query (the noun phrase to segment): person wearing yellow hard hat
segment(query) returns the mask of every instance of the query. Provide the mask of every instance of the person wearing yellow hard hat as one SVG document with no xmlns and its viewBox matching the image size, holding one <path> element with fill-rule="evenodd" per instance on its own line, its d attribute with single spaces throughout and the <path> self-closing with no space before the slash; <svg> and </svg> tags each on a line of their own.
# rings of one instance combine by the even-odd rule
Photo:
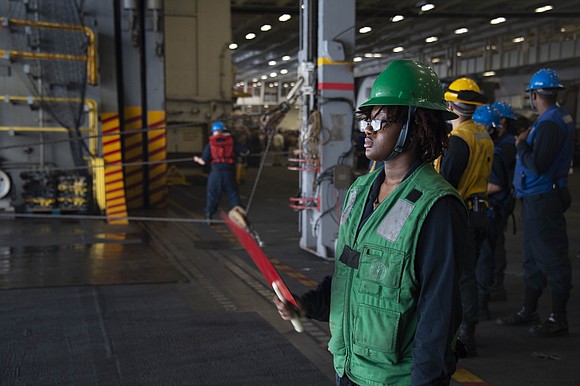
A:
<svg viewBox="0 0 580 386">
<path fill-rule="evenodd" d="M 459 333 L 459 338 L 466 347 L 468 356 L 477 356 L 477 351 L 475 336 L 475 327 L 478 322 L 478 308 L 479 304 L 476 274 L 476 268 L 479 250 L 486 236 L 488 218 L 486 212 L 488 208 L 487 199 L 487 186 L 492 166 L 494 147 L 493 141 L 487 131 L 473 122 L 472 116 L 476 109 L 486 103 L 487 99 L 482 93 L 476 82 L 470 78 L 462 77 L 452 82 L 446 90 L 444 95 L 448 108 L 456 114 L 457 118 L 450 121 L 452 128 L 449 139 L 449 147 L 442 157 L 436 160 L 434 164 L 436 169 L 452 186 L 456 188 L 468 207 L 469 213 L 467 246 L 462 260 L 460 288 L 463 311 L 463 318 Z"/>
</svg>

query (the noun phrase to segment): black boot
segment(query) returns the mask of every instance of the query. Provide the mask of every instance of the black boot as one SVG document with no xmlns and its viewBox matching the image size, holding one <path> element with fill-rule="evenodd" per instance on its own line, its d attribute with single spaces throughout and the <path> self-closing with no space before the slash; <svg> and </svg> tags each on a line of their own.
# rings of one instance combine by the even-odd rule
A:
<svg viewBox="0 0 580 386">
<path fill-rule="evenodd" d="M 513 326 L 524 325 L 532 323 L 535 323 L 539 321 L 539 317 L 536 311 L 529 311 L 524 305 L 519 311 L 512 315 L 507 317 L 497 319 L 496 323 L 500 325 L 508 325 Z"/>
<path fill-rule="evenodd" d="M 535 323 L 539 321 L 539 317 L 536 311 L 537 307 L 538 300 L 541 295 L 542 291 L 526 287 L 525 294 L 524 306 L 517 312 L 511 316 L 502 318 L 498 318 L 496 322 L 501 325 L 509 325 L 514 326 Z"/>
<path fill-rule="evenodd" d="M 551 313 L 547 320 L 543 323 L 537 325 L 529 329 L 529 331 L 532 335 L 546 337 L 551 337 L 568 335 L 569 333 L 568 323 L 565 315 L 558 315 L 554 313 Z"/>
<path fill-rule="evenodd" d="M 479 296 L 478 307 L 478 318 L 480 321 L 489 320 L 491 319 L 489 310 L 488 305 L 489 299 L 489 295 L 481 295 L 483 296 Z"/>
<path fill-rule="evenodd" d="M 475 331 L 475 323 L 462 323 L 459 330 L 458 340 L 462 343 L 465 350 L 465 357 L 473 357 L 477 356 L 477 350 L 475 336 L 474 337 Z"/>
<path fill-rule="evenodd" d="M 529 330 L 533 335 L 547 337 L 561 336 L 569 334 L 569 330 L 566 315 L 567 315 L 566 308 L 569 297 L 569 293 L 562 293 L 552 292 L 552 312 L 546 321 L 533 327 Z"/>
</svg>

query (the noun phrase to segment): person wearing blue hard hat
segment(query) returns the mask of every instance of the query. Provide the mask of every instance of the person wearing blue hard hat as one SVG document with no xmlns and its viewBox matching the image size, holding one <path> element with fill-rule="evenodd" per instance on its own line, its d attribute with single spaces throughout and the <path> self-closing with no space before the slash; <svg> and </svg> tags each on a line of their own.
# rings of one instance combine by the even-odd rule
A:
<svg viewBox="0 0 580 386">
<path fill-rule="evenodd" d="M 518 135 L 515 139 L 517 155 L 514 179 L 515 197 L 521 199 L 521 217 L 524 230 L 523 245 L 523 258 L 525 291 L 523 305 L 519 311 L 506 318 L 498 319 L 499 324 L 516 325 L 536 324 L 529 330 L 533 335 L 550 337 L 568 334 L 567 305 L 570 296 L 572 271 L 569 252 L 566 221 L 564 214 L 571 204 L 571 196 L 567 186 L 568 175 L 574 152 L 575 125 L 570 114 L 557 105 L 557 95 L 564 87 L 556 72 L 551 69 L 541 69 L 532 76 L 526 90 L 529 94 L 531 107 L 538 112 L 538 118 L 531 128 Z M 551 290 L 552 306 L 549 316 L 543 323 L 539 323 L 539 316 L 536 309 L 540 297 L 548 284 Z"/>
<path fill-rule="evenodd" d="M 501 154 L 501 159 L 509 180 L 499 186 L 509 187 L 510 194 L 503 197 L 498 196 L 499 200 L 495 200 L 498 205 L 496 215 L 499 213 L 501 224 L 498 224 L 497 236 L 495 244 L 495 259 L 493 279 L 493 284 L 491 289 L 489 301 L 500 301 L 507 300 L 507 294 L 504 284 L 505 271 L 507 266 L 507 254 L 505 244 L 505 230 L 507 226 L 508 218 L 513 215 L 515 204 L 515 199 L 513 196 L 513 176 L 515 165 L 515 140 L 514 135 L 519 134 L 519 126 L 523 126 L 523 131 L 528 128 L 529 124 L 518 121 L 510 104 L 504 101 L 496 101 L 491 105 L 498 111 L 500 118 L 500 125 L 497 130 L 492 136 L 494 140 L 495 148 L 494 154 Z M 527 118 L 521 117 L 519 118 L 527 122 Z"/>
<path fill-rule="evenodd" d="M 487 130 L 494 142 L 494 151 L 492 167 L 487 186 L 489 208 L 487 212 L 488 220 L 486 236 L 479 251 L 476 273 L 478 285 L 478 293 L 479 299 L 478 320 L 490 320 L 490 314 L 488 305 L 492 292 L 496 271 L 501 270 L 502 276 L 505 269 L 505 244 L 504 229 L 509 215 L 513 209 L 512 183 L 515 160 L 515 138 L 507 132 L 504 126 L 500 122 L 501 112 L 492 105 L 485 105 L 477 108 L 472 117 L 474 122 L 482 126 Z M 503 276 L 501 280 L 503 287 Z"/>
<path fill-rule="evenodd" d="M 210 223 L 213 215 L 217 212 L 219 204 L 221 200 L 222 192 L 225 192 L 232 207 L 237 208 L 243 208 L 235 175 L 235 169 L 238 156 L 242 155 L 246 155 L 250 152 L 244 145 L 237 142 L 227 130 L 225 125 L 221 121 L 217 121 L 212 123 L 210 130 L 211 134 L 209 142 L 204 149 L 201 157 L 195 156 L 194 161 L 202 165 L 211 164 L 211 169 L 208 176 L 207 187 L 207 199 L 205 211 L 205 218 L 207 223 Z"/>
</svg>

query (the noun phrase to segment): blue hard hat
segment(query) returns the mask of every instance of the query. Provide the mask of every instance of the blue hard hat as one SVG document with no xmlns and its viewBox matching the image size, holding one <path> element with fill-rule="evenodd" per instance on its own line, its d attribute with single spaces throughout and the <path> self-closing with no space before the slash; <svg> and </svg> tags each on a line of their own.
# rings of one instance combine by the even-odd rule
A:
<svg viewBox="0 0 580 386">
<path fill-rule="evenodd" d="M 539 69 L 531 78 L 528 86 L 526 91 L 537 90 L 556 89 L 552 91 L 565 88 L 561 83 L 559 78 L 555 70 L 551 69 Z"/>
<path fill-rule="evenodd" d="M 213 123 L 211 127 L 211 131 L 212 135 L 215 131 L 225 131 L 225 127 L 223 123 L 221 121 L 217 121 Z"/>
<path fill-rule="evenodd" d="M 516 119 L 515 118 L 511 105 L 506 102 L 501 101 L 497 101 L 492 104 L 492 107 L 496 109 L 499 112 L 500 118 Z"/>
<path fill-rule="evenodd" d="M 500 115 L 499 111 L 492 106 L 488 104 L 489 105 L 483 105 L 476 109 L 472 116 L 472 119 L 475 123 L 493 127 L 495 128 L 499 127 L 500 123 Z"/>
</svg>

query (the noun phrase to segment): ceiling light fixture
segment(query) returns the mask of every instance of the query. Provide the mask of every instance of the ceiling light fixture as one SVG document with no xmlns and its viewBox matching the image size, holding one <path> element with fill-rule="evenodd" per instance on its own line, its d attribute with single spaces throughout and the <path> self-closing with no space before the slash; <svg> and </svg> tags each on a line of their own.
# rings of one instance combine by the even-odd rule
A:
<svg viewBox="0 0 580 386">
<path fill-rule="evenodd" d="M 234 50 L 239 47 L 238 46 L 236 43 L 231 43 L 228 47 L 230 48 L 228 49 Z"/>
<path fill-rule="evenodd" d="M 468 29 L 464 27 L 462 28 L 456 29 L 454 32 L 459 35 L 462 34 L 464 34 L 468 32 Z"/>
<path fill-rule="evenodd" d="M 404 20 L 404 16 L 402 15 L 396 15 L 391 18 L 391 22 L 395 23 L 400 21 Z"/>
<path fill-rule="evenodd" d="M 398 53 L 403 51 L 405 49 L 401 46 L 399 46 L 394 48 L 393 47 L 393 52 Z"/>
<path fill-rule="evenodd" d="M 429 36 L 431 37 L 427 37 L 425 40 L 426 43 L 432 43 L 438 41 L 438 37 L 434 36 Z"/>
<path fill-rule="evenodd" d="M 287 14 L 284 14 L 280 16 L 279 19 L 280 22 L 285 22 L 291 19 L 291 15 Z"/>
<path fill-rule="evenodd" d="M 255 33 L 248 33 L 245 37 L 247 40 L 251 40 L 255 38 L 256 37 Z"/>
<path fill-rule="evenodd" d="M 502 23 L 506 21 L 507 20 L 503 17 L 499 17 L 492 19 L 490 22 L 490 24 L 494 25 Z"/>
<path fill-rule="evenodd" d="M 461 55 L 462 57 L 462 52 L 458 51 L 456 54 L 456 56 L 460 57 Z"/>
<path fill-rule="evenodd" d="M 266 75 L 262 75 L 261 78 L 263 80 L 265 80 L 269 77 Z"/>
<path fill-rule="evenodd" d="M 549 11 L 553 9 L 553 6 L 551 5 L 545 5 L 547 6 L 540 7 L 535 9 L 536 14 L 537 13 L 541 13 Z"/>
<path fill-rule="evenodd" d="M 273 66 L 274 66 L 278 63 L 276 61 L 272 60 L 268 62 L 268 65 Z"/>
<path fill-rule="evenodd" d="M 496 75 L 495 74 L 495 72 L 493 71 L 487 71 L 482 74 L 484 77 L 488 77 Z"/>
<path fill-rule="evenodd" d="M 272 28 L 272 26 L 268 24 L 264 24 L 266 25 L 263 25 L 260 29 L 265 32 L 271 30 Z"/>
<path fill-rule="evenodd" d="M 287 61 L 291 59 L 292 58 L 288 55 L 286 55 L 282 57 L 283 62 L 284 61 Z"/>
<path fill-rule="evenodd" d="M 521 37 L 517 37 L 512 40 L 512 42 L 517 43 L 523 42 L 525 40 L 524 37 L 520 36 Z"/>
<path fill-rule="evenodd" d="M 273 72 L 268 75 L 272 78 L 277 77 L 278 74 L 275 72 Z"/>
<path fill-rule="evenodd" d="M 363 60 L 363 58 L 359 56 L 353 58 L 353 62 L 359 62 Z"/>
<path fill-rule="evenodd" d="M 284 75 L 288 73 L 288 70 L 286 69 L 282 69 L 281 71 L 280 69 L 280 74 Z"/>
<path fill-rule="evenodd" d="M 359 33 L 364 34 L 368 33 L 368 32 L 372 31 L 372 28 L 367 26 L 363 27 L 359 29 Z"/>
<path fill-rule="evenodd" d="M 438 63 L 442 60 L 441 59 L 437 57 L 433 57 L 431 60 L 432 63 Z"/>
<path fill-rule="evenodd" d="M 373 57 L 373 53 L 366 53 L 365 52 L 364 57 L 368 58 L 372 58 Z"/>
<path fill-rule="evenodd" d="M 426 12 L 435 8 L 435 5 L 430 3 L 427 3 L 421 6 L 421 11 Z"/>
</svg>

